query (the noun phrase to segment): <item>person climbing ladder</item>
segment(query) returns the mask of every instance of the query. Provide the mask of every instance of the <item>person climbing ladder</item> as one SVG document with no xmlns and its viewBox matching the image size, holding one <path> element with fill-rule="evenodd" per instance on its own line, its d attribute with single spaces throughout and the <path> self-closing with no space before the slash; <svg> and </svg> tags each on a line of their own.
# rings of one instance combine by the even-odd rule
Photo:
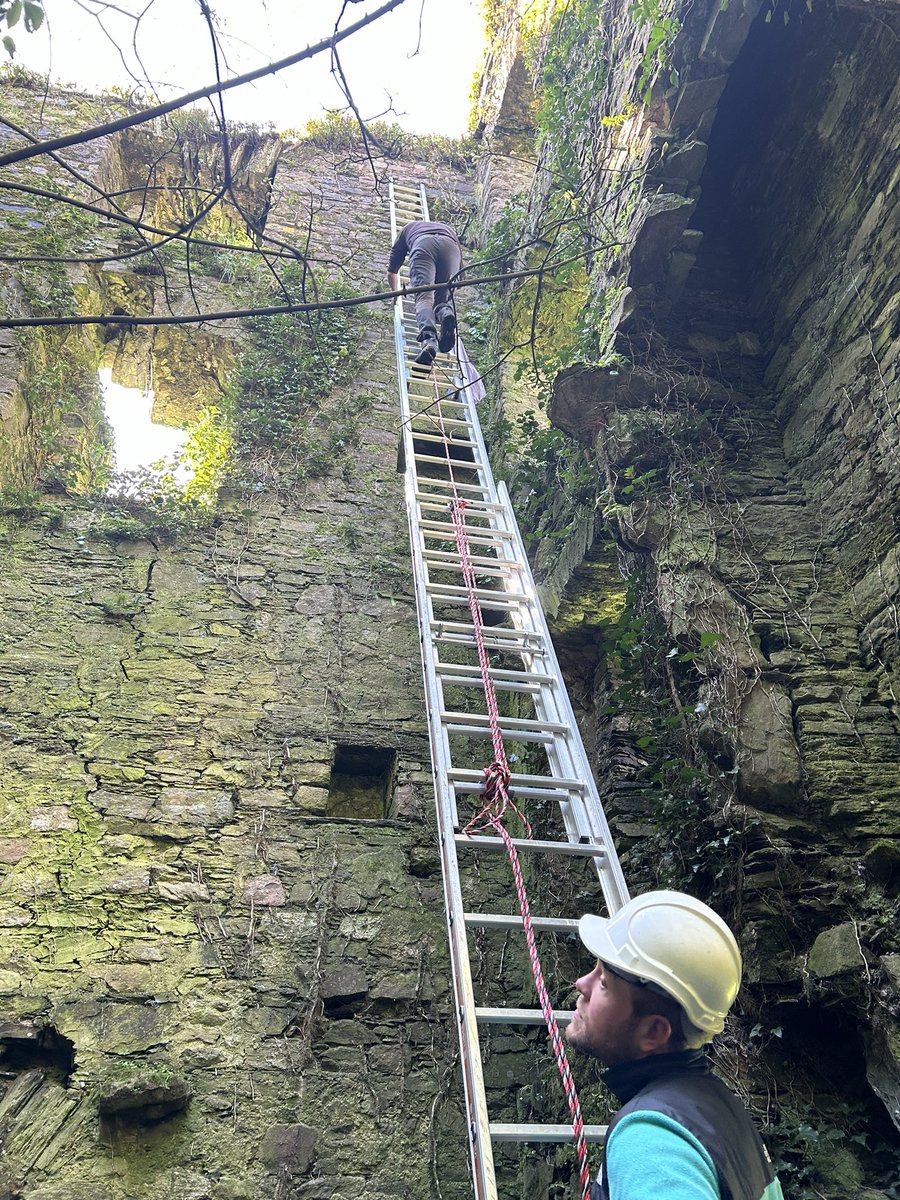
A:
<svg viewBox="0 0 900 1200">
<path fill-rule="evenodd" d="M 447 284 L 462 269 L 461 243 L 452 227 L 442 222 L 417 220 L 404 225 L 391 249 L 387 275 L 389 285 L 394 292 L 399 289 L 398 271 L 408 255 L 410 282 L 413 287 L 435 284 L 435 290 L 419 292 L 415 296 L 416 321 L 419 330 L 418 338 L 421 348 L 416 358 L 417 363 L 429 367 L 438 352 L 447 353 L 453 349 L 456 337 L 456 318 L 452 290 Z"/>
</svg>

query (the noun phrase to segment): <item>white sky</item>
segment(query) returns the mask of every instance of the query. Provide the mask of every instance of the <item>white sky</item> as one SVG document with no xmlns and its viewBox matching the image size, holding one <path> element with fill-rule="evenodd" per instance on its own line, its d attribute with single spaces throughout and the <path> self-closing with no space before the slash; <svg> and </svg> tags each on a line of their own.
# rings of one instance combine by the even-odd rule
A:
<svg viewBox="0 0 900 1200">
<path fill-rule="evenodd" d="M 150 419 L 154 393 L 123 387 L 111 382 L 111 368 L 101 368 L 98 374 L 103 395 L 105 413 L 113 429 L 116 472 L 132 471 L 172 456 L 183 448 L 187 437 L 186 430 L 153 423 Z"/>
<path fill-rule="evenodd" d="M 35 71 L 49 71 L 54 82 L 94 89 L 116 85 L 129 89 L 148 78 L 165 99 L 216 81 L 210 39 L 196 0 L 68 0 L 47 0 L 48 20 L 39 32 L 29 35 L 20 24 L 14 31 L 18 61 Z M 374 118 L 392 106 L 397 113 L 386 117 L 416 132 L 459 136 L 467 130 L 472 80 L 483 56 L 483 29 L 480 0 L 403 0 L 399 7 L 343 43 L 338 51 L 355 100 L 364 118 Z M 227 65 L 222 74 L 240 74 L 299 50 L 331 34 L 342 7 L 346 7 L 342 27 L 381 6 L 379 0 L 346 3 L 331 0 L 211 0 Z M 270 78 L 225 94 L 228 119 L 302 129 L 309 118 L 346 104 L 330 72 L 328 52 Z M 118 11 L 146 12 L 139 25 Z M 100 14 L 109 36 L 105 35 L 96 15 Z"/>
</svg>

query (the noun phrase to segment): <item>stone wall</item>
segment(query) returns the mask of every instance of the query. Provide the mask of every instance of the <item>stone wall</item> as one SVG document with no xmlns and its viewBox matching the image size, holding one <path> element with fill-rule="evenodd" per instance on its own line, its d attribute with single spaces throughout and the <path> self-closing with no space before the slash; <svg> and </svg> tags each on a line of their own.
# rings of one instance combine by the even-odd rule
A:
<svg viewBox="0 0 900 1200">
<path fill-rule="evenodd" d="M 142 538 L 130 527 L 103 525 L 91 503 L 71 495 L 46 495 L 4 513 L 0 557 L 0 751 L 2 990 L 0 1121 L 5 1152 L 0 1194 L 25 1197 L 195 1198 L 468 1195 L 465 1139 L 454 1069 L 439 866 L 433 847 L 430 779 L 401 483 L 396 471 L 398 424 L 392 332 L 386 307 L 367 326 L 352 395 L 366 401 L 360 438 L 296 495 L 226 496 L 210 529 Z M 359 291 L 380 291 L 389 239 L 387 216 L 367 161 L 353 150 L 296 145 L 279 150 L 267 227 L 296 244 L 313 216 L 311 250 L 322 276 L 339 273 Z M 130 301 L 143 286 L 154 304 L 189 311 L 190 293 L 116 264 L 75 278 L 83 303 L 108 300 L 116 276 Z M 423 180 L 466 201 L 473 187 L 462 173 L 433 163 L 393 162 L 389 169 L 406 183 Z M 82 172 L 109 181 L 141 157 L 141 146 L 126 142 L 80 157 Z M 235 327 L 212 326 L 203 345 L 227 342 L 234 348 Z M 201 302 L 222 298 L 222 284 L 198 275 Z M 121 365 L 136 357 L 127 335 L 115 338 Z M 82 349 L 96 368 L 104 348 L 87 338 Z M 63 123 L 75 102 L 57 97 L 55 117 Z"/>
<path fill-rule="evenodd" d="M 649 31 L 625 5 L 601 6 L 597 54 L 572 54 L 568 85 L 583 123 L 551 130 L 542 165 L 564 144 L 579 176 L 566 184 L 595 220 L 588 232 L 608 246 L 589 259 L 592 300 L 581 322 L 582 361 L 557 373 L 549 414 L 595 469 L 598 504 L 567 515 L 571 534 L 545 577 L 554 594 L 570 575 L 558 622 L 564 658 L 612 810 L 631 886 L 676 882 L 709 898 L 740 929 L 748 983 L 739 1018 L 718 1050 L 723 1071 L 744 1086 L 782 1160 L 786 1185 L 836 1196 L 887 1183 L 900 1125 L 896 921 L 900 855 L 895 817 L 900 746 L 896 689 L 897 349 L 896 77 L 897 10 L 774 11 L 735 3 L 660 6 L 673 22 L 655 82 L 639 86 Z M 556 185 L 540 173 L 529 203 L 535 228 Z M 819 1148 L 791 1129 L 808 1116 L 832 1145 Z M 847 1130 L 865 1131 L 872 1154 L 854 1152 Z M 593 521 L 594 543 L 581 567 L 585 515 Z M 549 480 L 547 509 L 557 504 L 559 487 Z M 813 1106 L 796 1104 L 805 1088 Z"/>
</svg>

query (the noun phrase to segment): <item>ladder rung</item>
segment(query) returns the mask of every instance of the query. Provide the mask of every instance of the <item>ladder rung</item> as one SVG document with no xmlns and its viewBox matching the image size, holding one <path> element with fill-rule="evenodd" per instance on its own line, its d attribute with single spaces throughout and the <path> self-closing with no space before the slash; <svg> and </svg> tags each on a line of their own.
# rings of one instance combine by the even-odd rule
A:
<svg viewBox="0 0 900 1200">
<path fill-rule="evenodd" d="M 484 631 L 487 635 L 500 640 L 512 642 L 533 638 L 538 640 L 539 644 L 543 645 L 543 635 L 538 631 L 519 629 L 507 629 L 500 627 L 489 627 Z M 471 635 L 474 627 L 470 623 L 447 620 L 439 620 L 431 623 L 431 628 L 440 632 L 459 632 Z"/>
<path fill-rule="evenodd" d="M 415 355 L 418 351 L 418 348 L 408 350 L 411 357 L 406 360 L 408 369 L 407 378 L 408 385 L 412 386 L 418 383 L 431 387 L 435 378 L 439 389 L 453 384 L 453 378 L 448 372 L 452 369 L 436 359 L 433 374 L 431 366 L 427 368 L 415 362 Z M 434 400 L 433 393 L 419 394 L 411 392 L 412 397 L 416 399 L 427 399 L 429 395 Z M 441 403 L 453 403 L 445 400 Z"/>
<path fill-rule="evenodd" d="M 476 1007 L 475 1012 L 477 1021 L 482 1024 L 499 1025 L 515 1024 L 530 1025 L 545 1025 L 544 1015 L 540 1009 L 481 1007 Z M 573 1010 L 554 1010 L 554 1016 L 558 1025 L 563 1026 L 571 1023 L 574 1014 Z"/>
<path fill-rule="evenodd" d="M 483 633 L 484 646 L 488 648 L 515 654 L 545 656 L 547 652 L 540 634 L 536 633 L 520 633 L 516 639 L 511 639 L 501 636 L 510 631 L 494 626 L 485 629 Z M 466 631 L 458 628 L 459 623 L 448 621 L 432 621 L 431 626 L 432 638 L 436 642 L 473 648 L 477 645 L 471 627 Z M 531 642 L 527 639 L 538 639 Z"/>
<path fill-rule="evenodd" d="M 413 433 L 419 432 L 412 428 L 414 421 L 428 421 L 431 428 L 436 428 L 440 429 L 440 422 L 433 412 L 424 411 L 412 414 L 408 420 Z M 445 427 L 454 428 L 462 428 L 470 431 L 472 427 L 471 422 L 461 418 L 444 416 L 442 420 Z"/>
<path fill-rule="evenodd" d="M 498 680 L 494 685 L 497 690 L 507 692 L 533 696 L 539 693 L 541 685 L 532 685 Z M 484 682 L 480 674 L 476 676 L 456 676 L 450 677 L 449 681 L 453 686 L 470 687 L 483 690 Z"/>
<path fill-rule="evenodd" d="M 460 398 L 461 389 L 455 380 L 450 382 L 446 391 L 440 392 L 436 398 L 432 387 L 426 386 L 431 382 L 430 377 L 417 377 L 412 382 L 427 389 L 420 394 L 416 393 L 410 393 L 410 398 L 421 400 L 431 406 L 437 411 L 437 405 L 443 406 L 451 406 L 468 413 L 470 406 L 468 401 Z M 416 410 L 417 414 L 423 410 Z"/>
<path fill-rule="evenodd" d="M 514 576 L 517 564 L 503 564 L 495 561 L 489 564 L 473 565 L 473 568 L 478 576 L 485 578 L 510 579 Z M 431 567 L 430 577 L 432 572 L 455 572 L 459 573 L 463 571 L 462 563 L 449 560 L 436 560 L 426 559 L 426 563 Z"/>
<path fill-rule="evenodd" d="M 523 569 L 521 564 L 514 561 L 507 561 L 482 555 L 470 555 L 469 563 L 477 575 L 513 578 Z M 435 570 L 462 570 L 463 565 L 458 555 L 452 551 L 441 551 L 425 550 L 424 561 Z"/>
<path fill-rule="evenodd" d="M 464 735 L 468 737 L 491 739 L 494 733 L 483 717 L 484 725 L 476 725 L 465 723 L 455 723 L 451 721 L 445 721 L 444 726 L 448 735 Z M 507 736 L 523 742 L 539 744 L 546 747 L 552 745 L 554 741 L 554 735 L 550 733 L 523 731 L 505 728 L 501 723 L 501 730 Z"/>
<path fill-rule="evenodd" d="M 544 789 L 548 792 L 583 792 L 586 786 L 581 780 L 521 774 L 510 774 L 510 789 Z M 472 790 L 483 788 L 483 771 L 461 768 L 451 768 L 446 772 L 450 781 L 462 786 L 472 784 Z"/>
<path fill-rule="evenodd" d="M 481 546 L 493 546 L 495 542 L 509 544 L 513 537 L 506 530 L 485 526 L 474 526 L 466 522 L 464 526 L 470 544 Z M 437 521 L 423 514 L 416 522 L 424 537 L 437 541 L 455 541 L 456 528 L 448 522 Z M 489 520 L 488 516 L 473 515 L 478 519 Z"/>
<path fill-rule="evenodd" d="M 515 691 L 527 696 L 534 696 L 545 686 L 550 686 L 553 682 L 553 677 L 538 671 L 533 678 L 528 671 L 521 671 L 522 680 L 505 678 L 492 671 L 488 673 L 493 684 L 499 691 Z M 446 680 L 452 688 L 484 688 L 485 681 L 478 667 L 467 667 L 460 671 L 444 671 L 437 665 L 436 670 L 439 677 Z"/>
<path fill-rule="evenodd" d="M 467 501 L 464 512 L 469 515 L 485 515 L 508 512 L 507 507 L 500 502 L 486 499 Z M 452 497 L 444 496 L 431 492 L 416 491 L 415 496 L 420 502 L 421 507 L 426 507 L 446 510 L 449 506 Z M 447 482 L 438 480 L 428 479 L 423 482 L 443 487 L 452 487 Z M 483 492 L 486 488 L 476 488 Z"/>
<path fill-rule="evenodd" d="M 417 339 L 404 342 L 405 361 L 408 368 L 415 368 L 415 382 L 426 385 L 431 389 L 428 393 L 433 404 L 439 400 L 448 403 L 461 403 L 452 399 L 450 394 L 458 391 L 461 386 L 458 381 L 458 369 L 455 358 L 450 352 L 438 352 L 429 366 L 415 361 L 422 348 Z M 437 379 L 439 386 L 439 396 L 434 396 L 433 385 L 433 377 Z M 426 399 L 426 395 L 417 398 Z"/>
<path fill-rule="evenodd" d="M 495 521 L 505 513 L 499 505 L 494 505 L 491 500 L 475 499 L 472 504 L 463 509 L 463 524 L 474 533 L 484 536 L 490 534 L 505 541 L 515 540 L 511 530 L 496 526 L 477 526 L 471 521 Z M 455 524 L 437 514 L 450 508 L 449 498 L 429 495 L 431 502 L 427 507 L 438 511 L 433 516 L 427 512 L 422 512 L 418 519 L 419 527 L 423 529 L 433 529 L 435 533 L 444 533 L 449 529 L 451 533 L 457 533 Z M 477 492 L 484 493 L 485 488 L 478 484 L 457 484 L 458 491 Z M 429 479 L 418 482 L 433 482 Z"/>
<path fill-rule="evenodd" d="M 548 741 L 554 740 L 551 735 L 570 736 L 571 731 L 568 725 L 531 719 L 505 717 L 501 716 L 499 721 L 502 732 L 512 734 L 530 733 Z M 471 727 L 473 732 L 481 732 L 491 735 L 491 730 L 486 721 L 486 714 L 452 712 L 454 711 L 441 712 L 441 722 L 451 727 L 461 729 Z"/>
<path fill-rule="evenodd" d="M 562 1124 L 497 1123 L 492 1122 L 488 1125 L 492 1142 L 528 1142 L 535 1143 L 568 1142 L 574 1140 L 574 1126 Z M 583 1130 L 586 1142 L 597 1144 L 605 1141 L 608 1126 L 602 1125 L 584 1125 Z"/>
<path fill-rule="evenodd" d="M 482 642 L 486 649 L 509 653 L 545 657 L 547 652 L 542 646 L 514 645 L 492 637 L 486 631 Z M 454 645 L 469 648 L 475 648 L 476 644 L 473 635 L 448 633 L 446 634 L 433 634 L 433 640 L 448 645 Z"/>
<path fill-rule="evenodd" d="M 510 615 L 516 612 L 519 606 L 515 603 L 511 603 L 503 599 L 503 593 L 493 592 L 480 593 L 476 592 L 476 597 L 482 609 L 489 612 Z M 427 585 L 427 591 L 433 603 L 442 606 L 461 608 L 468 608 L 468 600 L 465 594 L 442 593 L 437 585 Z"/>
<path fill-rule="evenodd" d="M 518 852 L 536 852 L 557 853 L 573 857 L 596 858 L 604 858 L 606 854 L 605 848 L 599 844 L 550 841 L 534 839 L 522 839 L 512 838 L 512 842 Z M 483 835 L 456 834 L 454 840 L 459 848 L 468 847 L 474 849 L 488 849 L 506 852 L 505 842 L 499 837 Z"/>
<path fill-rule="evenodd" d="M 551 685 L 556 682 L 554 676 L 543 672 L 520 671 L 500 668 L 489 668 L 489 676 L 495 683 L 502 682 L 529 684 L 537 689 L 545 685 Z M 452 678 L 456 682 L 466 681 L 478 671 L 477 667 L 460 664 L 437 661 L 434 666 L 438 675 Z M 479 683 L 483 682 L 479 671 L 477 678 Z"/>
<path fill-rule="evenodd" d="M 532 597 L 524 593 L 517 593 L 481 588 L 473 589 L 474 596 L 481 602 L 488 601 L 502 602 L 505 608 L 513 604 L 532 602 Z M 457 585 L 434 583 L 426 585 L 426 590 L 430 595 L 446 599 L 453 598 L 468 599 L 469 593 L 466 587 Z"/>
<path fill-rule="evenodd" d="M 502 568 L 508 572 L 522 570 L 522 564 L 515 561 L 508 561 L 496 558 L 492 558 L 482 555 L 470 554 L 469 559 L 473 566 L 488 568 Z M 449 566 L 461 567 L 460 555 L 456 551 L 424 550 L 425 560 L 436 565 L 445 564 Z"/>
<path fill-rule="evenodd" d="M 463 915 L 466 928 L 484 928 L 514 930 L 522 930 L 522 917 L 517 915 L 513 916 L 501 914 L 466 912 Z M 536 931 L 568 933 L 578 932 L 579 919 L 531 916 L 531 925 Z"/>
<path fill-rule="evenodd" d="M 499 517 L 501 529 L 505 523 L 506 514 L 502 507 L 488 500 L 473 499 L 467 503 L 463 513 L 466 524 L 474 519 L 497 522 Z M 418 503 L 421 513 L 419 521 L 434 521 L 440 514 L 447 513 L 450 507 L 449 498 L 431 496 L 427 501 Z M 476 526 L 468 525 L 473 531 L 483 534 L 494 532 L 498 526 L 486 525 Z M 451 521 L 439 521 L 438 523 L 454 527 Z"/>
<path fill-rule="evenodd" d="M 447 481 L 427 477 L 423 480 L 420 480 L 417 492 L 421 492 L 421 486 L 425 484 L 436 487 L 445 487 L 452 491 L 456 490 L 463 491 L 484 493 L 488 488 L 483 484 L 457 483 L 453 486 Z M 492 501 L 482 501 L 482 503 L 496 505 L 497 511 L 506 511 L 503 505 Z M 435 500 L 444 499 L 439 494 L 427 493 Z M 512 533 L 505 533 L 504 536 L 512 537 Z"/>
<path fill-rule="evenodd" d="M 471 461 L 451 458 L 449 464 L 454 470 L 461 470 L 469 472 L 481 470 L 483 465 L 474 457 Z M 445 457 L 416 453 L 413 457 L 415 462 L 422 463 L 437 464 L 446 467 L 449 460 Z"/>
<path fill-rule="evenodd" d="M 452 449 L 459 449 L 463 448 L 472 449 L 477 449 L 478 445 L 477 441 L 452 437 L 445 437 L 438 433 L 414 432 L 414 440 L 418 442 L 423 442 L 434 443 L 440 445 L 446 444 Z"/>
<path fill-rule="evenodd" d="M 572 793 L 573 789 L 563 790 L 544 787 L 511 786 L 507 789 L 509 797 L 517 802 L 526 799 L 531 799 L 544 804 L 554 803 L 560 805 L 572 802 Z M 485 784 L 462 784 L 454 786 L 454 793 L 463 796 L 483 796 L 485 791 Z"/>
<path fill-rule="evenodd" d="M 488 550 L 494 550 L 499 554 L 510 542 L 502 540 L 496 541 L 492 536 L 500 531 L 496 529 L 468 529 L 469 546 L 483 546 Z M 444 534 L 438 529 L 421 529 L 422 537 L 430 541 L 444 541 L 449 543 L 455 540 L 451 534 Z"/>
</svg>

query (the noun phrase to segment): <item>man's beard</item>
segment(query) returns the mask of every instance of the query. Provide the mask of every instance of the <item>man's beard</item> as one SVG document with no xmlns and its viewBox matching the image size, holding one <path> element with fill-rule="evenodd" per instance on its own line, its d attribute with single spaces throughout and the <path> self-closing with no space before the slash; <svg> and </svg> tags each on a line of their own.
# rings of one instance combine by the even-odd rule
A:
<svg viewBox="0 0 900 1200">
<path fill-rule="evenodd" d="M 594 1045 L 582 1038 L 571 1039 L 567 1036 L 565 1040 L 569 1051 L 575 1055 L 579 1060 L 588 1060 L 597 1065 L 599 1071 L 605 1065 L 605 1061 L 601 1056 L 599 1051 Z"/>
</svg>

